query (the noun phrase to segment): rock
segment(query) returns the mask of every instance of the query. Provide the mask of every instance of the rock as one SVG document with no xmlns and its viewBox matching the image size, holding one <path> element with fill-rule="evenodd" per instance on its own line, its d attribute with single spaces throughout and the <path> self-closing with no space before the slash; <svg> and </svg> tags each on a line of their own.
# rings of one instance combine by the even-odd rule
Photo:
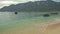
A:
<svg viewBox="0 0 60 34">
<path fill-rule="evenodd" d="M 15 14 L 18 14 L 18 12 L 15 12 Z"/>
</svg>

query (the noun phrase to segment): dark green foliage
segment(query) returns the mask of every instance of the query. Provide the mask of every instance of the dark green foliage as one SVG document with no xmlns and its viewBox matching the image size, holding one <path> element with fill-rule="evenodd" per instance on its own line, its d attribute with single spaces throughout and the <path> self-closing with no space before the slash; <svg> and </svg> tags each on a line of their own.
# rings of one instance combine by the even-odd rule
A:
<svg viewBox="0 0 60 34">
<path fill-rule="evenodd" d="M 54 2 L 54 1 L 50 1 L 50 2 L 49 1 L 35 1 L 35 2 L 31 2 L 31 1 L 26 3 L 20 3 L 21 4 L 11 5 L 7 7 L 4 7 L 0 9 L 0 11 L 19 11 L 19 12 L 23 12 L 24 10 L 25 12 L 37 12 L 38 11 L 38 12 L 44 12 L 44 11 L 60 11 L 60 2 Z M 47 2 L 48 2 L 48 3 Z"/>
</svg>

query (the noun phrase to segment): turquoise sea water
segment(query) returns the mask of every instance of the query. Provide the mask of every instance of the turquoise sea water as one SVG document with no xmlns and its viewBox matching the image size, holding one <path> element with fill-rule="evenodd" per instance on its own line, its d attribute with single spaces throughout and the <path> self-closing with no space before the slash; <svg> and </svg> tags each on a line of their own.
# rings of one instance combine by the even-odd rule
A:
<svg viewBox="0 0 60 34">
<path fill-rule="evenodd" d="M 60 14 L 56 15 L 51 15 L 48 17 L 43 17 L 43 14 L 45 13 L 41 12 L 18 12 L 17 16 L 16 14 L 15 16 L 14 12 L 0 12 L 0 32 L 1 32 L 10 28 L 13 28 L 19 26 L 19 27 L 23 27 L 23 26 L 31 24 L 33 25 L 34 23 L 40 23 L 46 21 L 47 21 L 54 18 L 59 18 L 60 16 Z M 49 14 L 50 14 L 50 13 L 49 12 Z M 39 22 L 39 21 L 40 21 L 41 22 Z M 32 23 L 33 23 L 33 24 L 32 24 Z"/>
</svg>

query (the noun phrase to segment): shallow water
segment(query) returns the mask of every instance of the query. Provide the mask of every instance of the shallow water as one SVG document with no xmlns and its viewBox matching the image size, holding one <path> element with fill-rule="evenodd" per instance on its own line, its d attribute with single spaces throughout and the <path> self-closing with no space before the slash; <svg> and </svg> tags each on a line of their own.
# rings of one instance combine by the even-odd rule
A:
<svg viewBox="0 0 60 34">
<path fill-rule="evenodd" d="M 2 32 L 11 28 L 17 27 L 21 27 L 21 29 L 25 26 L 29 25 L 29 26 L 34 24 L 35 23 L 40 23 L 45 22 L 52 19 L 57 18 L 59 18 L 60 16 L 60 14 L 56 15 L 51 15 L 48 17 L 43 17 L 43 12 L 18 12 L 17 16 L 16 14 L 15 16 L 14 12 L 0 12 L 0 32 Z"/>
</svg>

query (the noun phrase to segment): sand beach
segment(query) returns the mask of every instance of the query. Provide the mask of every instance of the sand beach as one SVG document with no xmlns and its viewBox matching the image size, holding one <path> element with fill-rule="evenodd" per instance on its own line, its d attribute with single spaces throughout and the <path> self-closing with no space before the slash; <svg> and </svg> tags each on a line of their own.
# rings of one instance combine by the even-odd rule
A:
<svg viewBox="0 0 60 34">
<path fill-rule="evenodd" d="M 22 29 L 20 26 L 13 28 L 8 29 L 3 32 L 0 32 L 0 34 L 60 34 L 60 19 L 52 19 L 54 20 L 50 20 L 45 23 L 33 23 L 25 26 L 21 26 L 23 27 Z M 35 21 L 38 22 L 38 21 L 39 20 Z M 33 21 L 32 20 L 32 22 L 33 22 Z M 49 22 L 50 22 L 50 23 L 49 24 Z"/>
</svg>

